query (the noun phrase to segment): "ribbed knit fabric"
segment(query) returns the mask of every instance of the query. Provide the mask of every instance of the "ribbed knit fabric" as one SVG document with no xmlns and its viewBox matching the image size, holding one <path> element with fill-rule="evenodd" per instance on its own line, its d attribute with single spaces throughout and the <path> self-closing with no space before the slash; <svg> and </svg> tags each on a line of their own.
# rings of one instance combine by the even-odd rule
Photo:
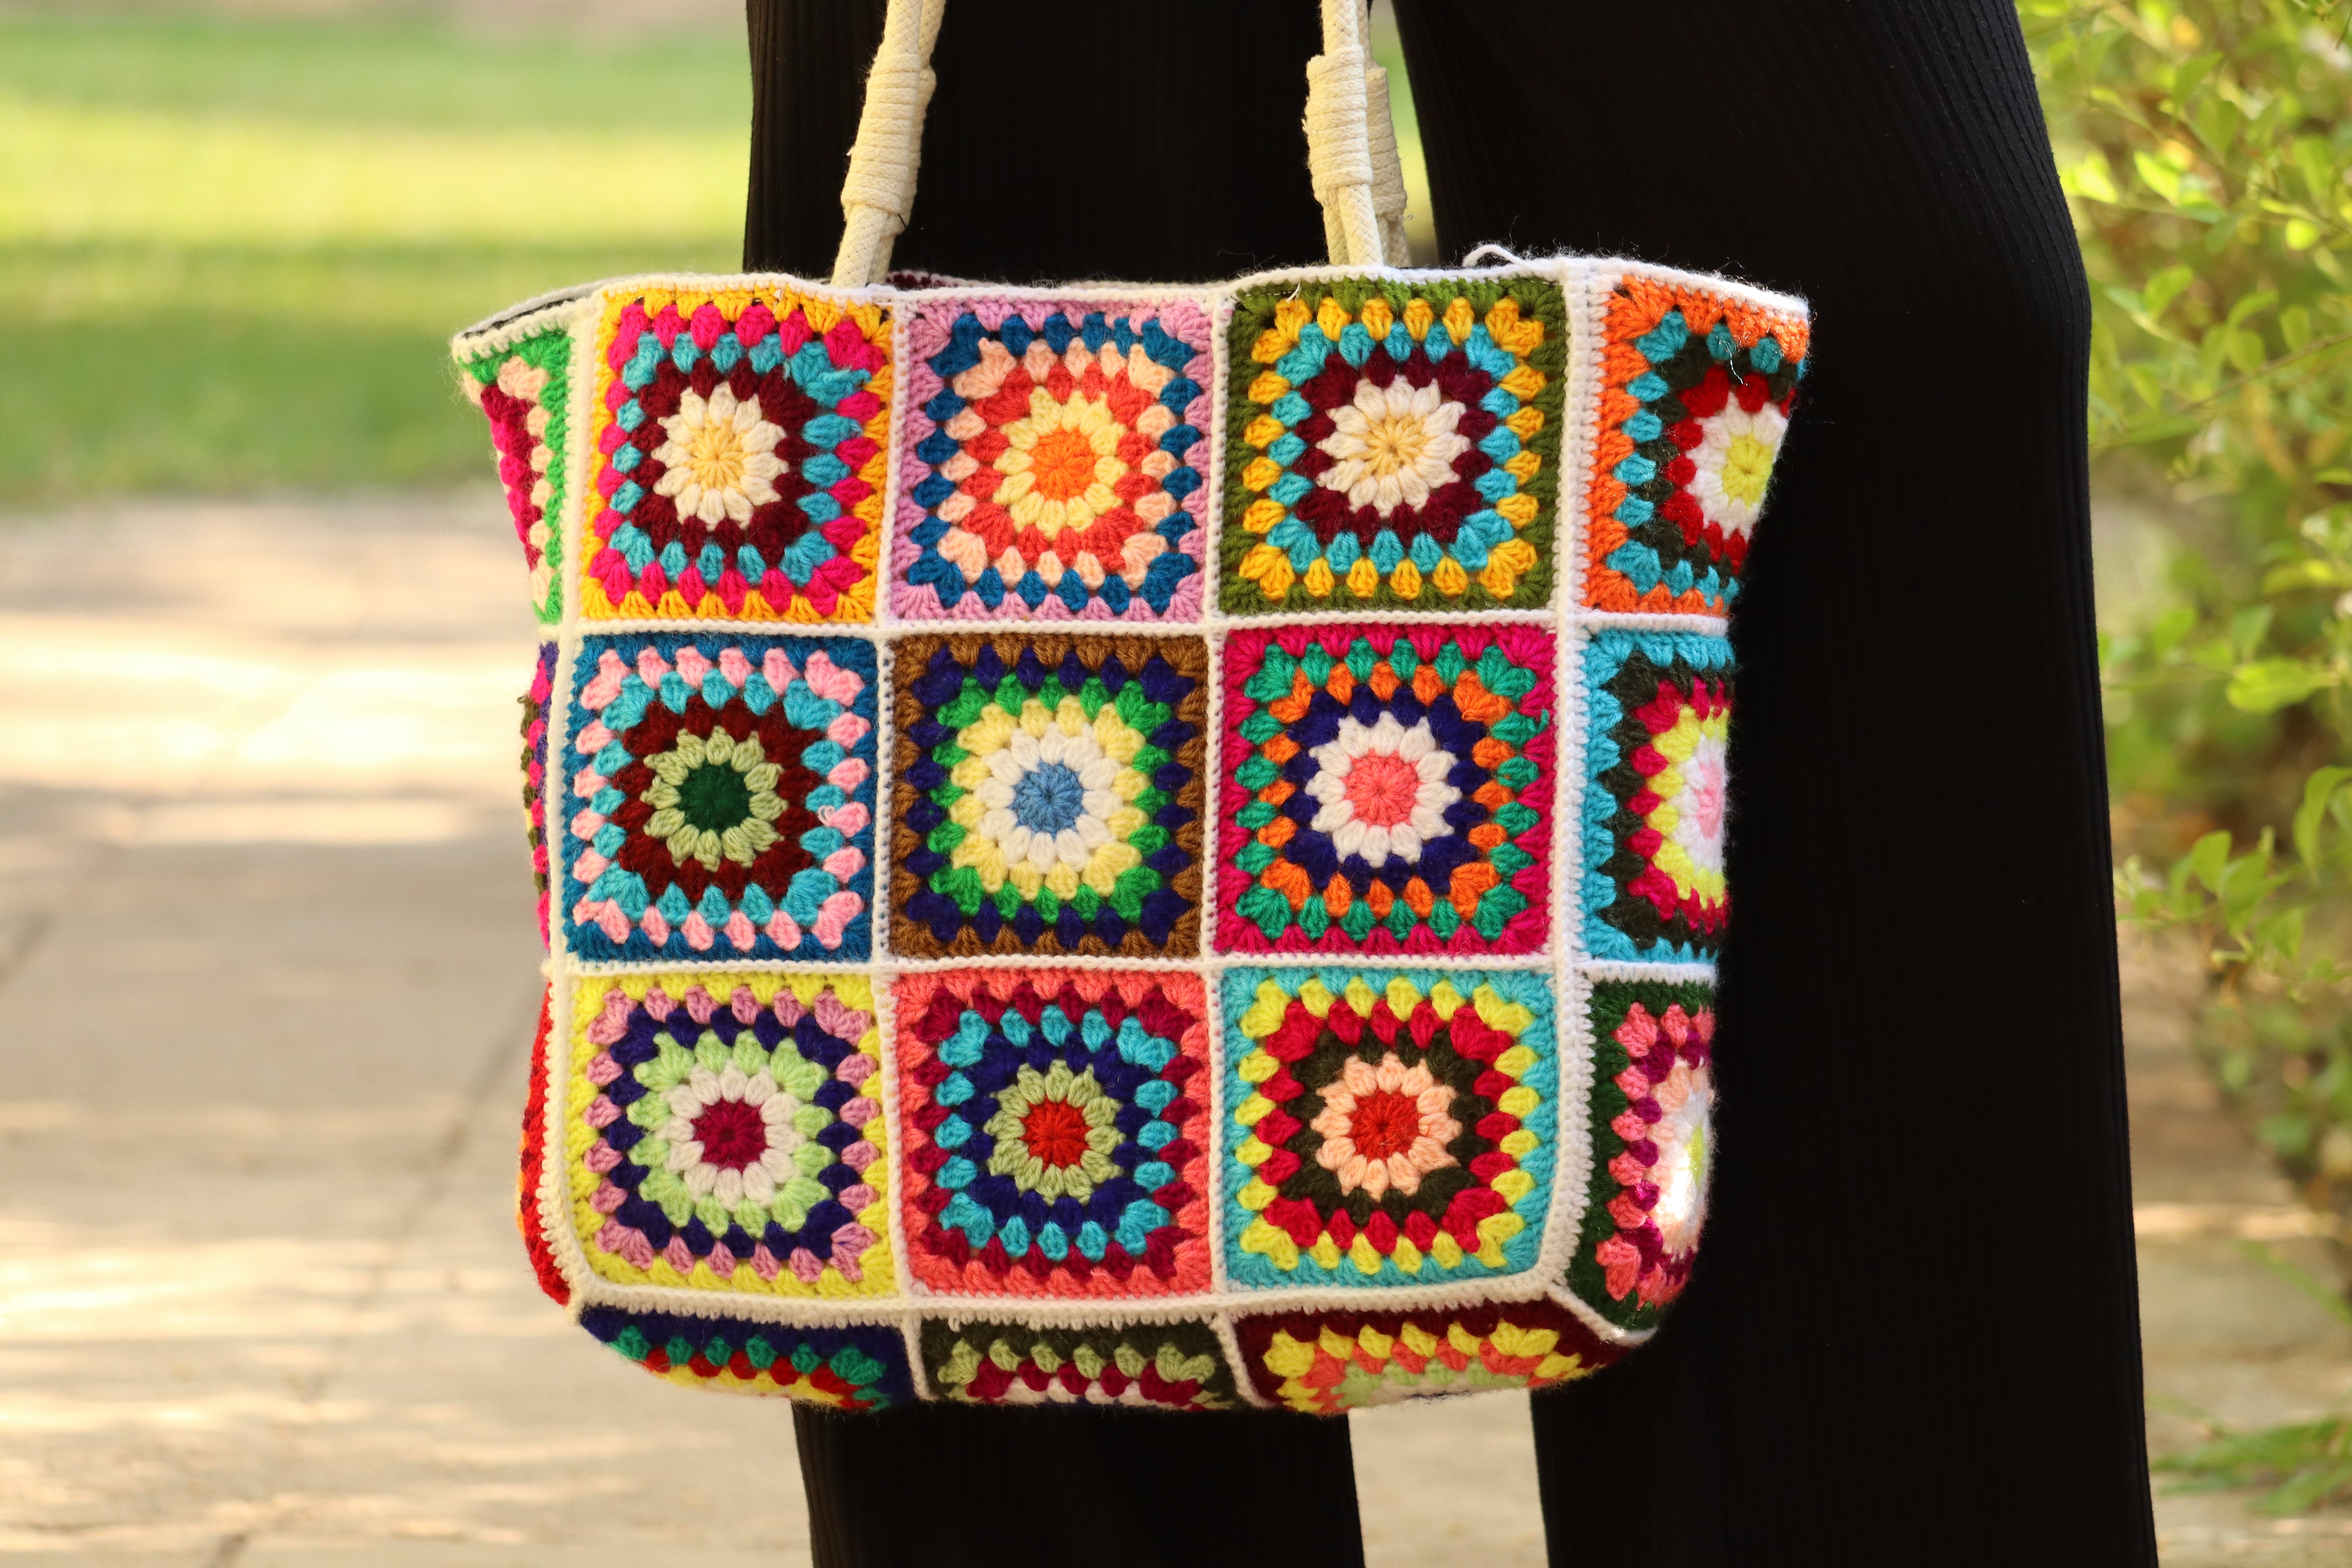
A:
<svg viewBox="0 0 2352 1568">
<path fill-rule="evenodd" d="M 1553 1562 L 1577 1564 L 2151 1563 L 2084 452 L 2087 295 L 2013 9 L 2007 0 L 1681 0 L 1673 5 L 1557 5 L 1545 0 L 1398 0 L 1446 254 L 1488 238 L 1724 269 L 1811 299 L 1815 362 L 1733 629 L 1743 664 L 1729 877 L 1740 906 L 1722 962 L 1717 1047 L 1721 1148 L 1706 1245 L 1692 1288 L 1655 1343 L 1604 1375 L 1536 1401 Z"/>
<path fill-rule="evenodd" d="M 2084 395 L 2088 303 L 2012 8 L 2005 0 L 1705 0 L 1609 7 L 1535 0 L 1398 0 L 1447 257 L 1480 241 L 1640 256 L 1806 294 L 1815 309 L 1815 364 L 1734 625 L 1744 669 L 1730 873 L 1741 907 L 1723 957 L 1718 1051 L 1722 1140 L 1706 1246 L 1692 1287 L 1656 1342 L 1596 1379 L 1537 1399 L 1536 1426 L 1553 1563 L 1584 1565 L 2151 1564 L 2088 546 Z M 896 264 L 978 277 L 1199 279 L 1320 258 L 1296 106 L 1316 24 L 1313 5 L 954 0 L 943 34 L 915 216 Z M 820 1563 L 1360 1562 L 1344 1427 L 1276 1417 L 919 1409 L 843 1420 L 796 1413 Z M 839 228 L 836 188 L 880 7 L 751 0 L 759 117 L 746 265 L 824 274 Z M 1079 125 L 1068 87 L 1115 60 L 1114 116 Z"/>
<path fill-rule="evenodd" d="M 1003 280 L 1203 281 L 1281 265 L 1318 264 L 1325 259 L 1324 225 L 1309 183 L 1301 116 L 1306 63 L 1322 46 L 1314 0 L 1254 6 L 1233 0 L 1160 0 L 1135 5 L 1102 0 L 950 0 L 932 59 L 937 78 L 911 221 L 892 251 L 893 268 Z M 881 36 L 882 0 L 747 0 L 755 92 L 752 176 L 746 224 L 745 266 L 828 278 L 841 231 L 840 184 L 859 116 L 866 68 Z"/>
</svg>

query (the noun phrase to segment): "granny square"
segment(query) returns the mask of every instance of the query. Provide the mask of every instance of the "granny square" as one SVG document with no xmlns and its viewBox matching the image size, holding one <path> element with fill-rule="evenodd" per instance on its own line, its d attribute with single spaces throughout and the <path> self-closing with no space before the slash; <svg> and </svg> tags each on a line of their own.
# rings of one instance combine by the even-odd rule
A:
<svg viewBox="0 0 2352 1568">
<path fill-rule="evenodd" d="M 891 646 L 895 732 L 890 943 L 901 956 L 1027 955 L 1193 956 L 1199 950 L 1208 656 L 1199 637 L 1007 633 L 902 637 Z"/>
<path fill-rule="evenodd" d="M 904 619 L 1198 620 L 1207 528 L 1213 340 L 1206 311 L 1194 300 L 1125 303 L 995 297 L 922 301 L 908 312 L 908 387 L 891 593 L 891 610 Z"/>
<path fill-rule="evenodd" d="M 904 1205 L 910 1268 L 931 1292 L 1108 1298 L 1161 1296 L 1208 1289 L 1208 1026 L 1204 984 L 1191 973 L 995 967 L 902 975 L 894 989 L 900 1107 L 906 1131 Z"/>
<path fill-rule="evenodd" d="M 582 1311 L 581 1326 L 629 1361 L 679 1384 L 790 1398 L 833 1409 L 870 1411 L 914 1402 L 903 1337 L 892 1327 L 802 1328 L 726 1318 L 640 1310 L 602 1304 Z"/>
<path fill-rule="evenodd" d="M 934 1395 L 963 1403 L 1009 1405 L 1074 1404 L 1121 1405 L 1140 1408 L 1205 1410 L 1233 1408 L 1239 1404 L 1223 1345 L 1207 1323 L 1183 1322 L 1042 1328 L 1013 1322 L 925 1321 L 920 1332 L 924 1372 Z"/>
<path fill-rule="evenodd" d="M 873 1298 L 894 1291 L 888 1227 L 887 1135 L 879 1082 L 880 1040 L 871 981 L 861 975 L 762 973 L 625 973 L 581 980 L 574 992 L 563 1156 L 572 1228 L 591 1270 L 610 1282 L 771 1297 Z"/>
<path fill-rule="evenodd" d="M 1399 607 L 1435 611 L 1547 605 L 1550 595 L 1568 326 L 1561 289 L 1538 279 L 1510 278 L 1403 283 L 1364 279 L 1275 285 L 1239 291 L 1229 330 L 1232 387 L 1228 413 L 1221 605 L 1230 614 Z"/>
<path fill-rule="evenodd" d="M 1235 1288 L 1423 1286 L 1521 1272 L 1533 1267 L 1540 1249 L 1555 1158 L 1558 1068 L 1550 975 L 1534 971 L 1235 968 L 1223 975 L 1229 1126 L 1221 1130 L 1226 1272 Z"/>
<path fill-rule="evenodd" d="M 554 642 L 541 644 L 530 687 L 521 700 L 523 801 L 527 839 L 537 893 L 537 918 L 543 947 L 550 940 L 550 864 L 544 805 L 548 718 L 552 700 L 554 673 L 559 649 Z"/>
<path fill-rule="evenodd" d="M 1713 1140 L 1711 1047 L 1715 1026 L 1711 985 L 1646 980 L 1595 982 L 1587 1008 L 1596 1059 L 1589 1108 L 1593 1156 L 1588 1202 L 1566 1281 L 1584 1303 L 1628 1330 L 1650 1328 L 1685 1285 L 1694 1264 L 1706 1213 Z"/>
<path fill-rule="evenodd" d="M 563 906 L 566 941 L 573 954 L 593 959 L 726 958 L 864 960 L 871 951 L 877 699 L 875 647 L 860 638 L 757 636 L 719 630 L 681 634 L 588 635 L 572 663 L 565 801 Z"/>
<path fill-rule="evenodd" d="M 1583 805 L 1583 944 L 1593 958 L 1663 962 L 1713 961 L 1729 916 L 1723 860 L 1727 782 L 1727 741 L 1735 682 L 1731 645 L 1721 636 L 1611 630 L 1596 631 L 1583 651 L 1587 716 L 1584 760 L 1589 782 Z"/>
<path fill-rule="evenodd" d="M 809 621 L 871 621 L 888 447 L 891 310 L 881 303 L 851 303 L 782 288 L 709 290 L 660 289 L 608 297 L 595 341 L 599 350 L 591 435 L 597 453 L 581 578 L 581 612 L 587 616 Z"/>
<path fill-rule="evenodd" d="M 1222 859 L 1216 942 L 1223 951 L 1453 954 L 1539 952 L 1548 946 L 1555 749 L 1553 634 L 1547 626 L 1414 624 L 1410 626 L 1318 626 L 1233 631 L 1224 643 L 1223 821 L 1234 826 Z"/>
<path fill-rule="evenodd" d="M 1569 1311 L 1545 1300 L 1402 1312 L 1327 1310 L 1242 1318 L 1234 1325 L 1247 1373 L 1263 1398 L 1306 1414 L 1328 1415 L 1412 1398 L 1503 1388 L 1538 1388 L 1581 1378 L 1619 1359 L 1624 1348 L 1602 1342 Z"/>
<path fill-rule="evenodd" d="M 527 565 L 531 605 L 540 623 L 551 626 L 561 618 L 562 602 L 558 572 L 563 555 L 560 523 L 565 486 L 571 342 L 569 332 L 559 324 L 520 341 L 506 350 L 476 357 L 464 364 L 460 388 L 481 408 L 489 425 L 498 473 Z"/>
<path fill-rule="evenodd" d="M 1805 320 L 1682 284 L 1629 274 L 1617 279 L 1604 305 L 1602 375 L 1589 501 L 1585 597 L 1592 607 L 1610 611 L 1725 615 L 1736 599 L 1752 527 L 1759 517 L 1804 369 L 1810 326 Z"/>
</svg>

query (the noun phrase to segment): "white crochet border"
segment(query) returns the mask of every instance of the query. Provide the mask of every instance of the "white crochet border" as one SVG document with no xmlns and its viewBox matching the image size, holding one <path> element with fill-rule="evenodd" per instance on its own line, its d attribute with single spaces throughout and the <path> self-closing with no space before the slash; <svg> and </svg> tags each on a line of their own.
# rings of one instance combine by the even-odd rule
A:
<svg viewBox="0 0 2352 1568">
<path fill-rule="evenodd" d="M 642 275 L 556 291 L 524 302 L 453 337 L 452 353 L 462 364 L 562 326 L 572 338 L 559 622 L 541 634 L 559 647 L 546 727 L 548 767 L 541 798 L 551 857 L 550 1030 L 542 1080 L 543 1150 L 538 1200 L 542 1230 L 571 1290 L 572 1318 L 595 1305 L 795 1326 L 897 1327 L 918 1396 L 932 1398 L 919 1346 L 922 1322 L 1012 1321 L 1066 1327 L 1208 1321 L 1224 1349 L 1240 1398 L 1271 1407 L 1250 1376 L 1234 1331 L 1238 1318 L 1306 1310 L 1406 1312 L 1541 1300 L 1566 1309 L 1603 1342 L 1634 1347 L 1656 1331 L 1622 1329 L 1585 1302 L 1564 1282 L 1590 1197 L 1594 1046 L 1586 1005 L 1595 980 L 1715 983 L 1715 965 L 1595 960 L 1581 948 L 1584 647 L 1594 631 L 1612 628 L 1727 637 L 1724 617 L 1603 612 L 1582 607 L 1586 500 L 1598 425 L 1603 312 L 1615 284 L 1627 275 L 1681 285 L 1801 317 L 1805 301 L 1734 281 L 1626 259 L 1560 256 L 1474 268 L 1290 268 L 1205 287 L 1111 285 L 1051 289 L 986 285 L 843 289 L 786 275 Z M 1364 621 L 1542 625 L 1554 630 L 1556 710 L 1550 938 L 1534 953 L 1479 957 L 1212 952 L 1190 960 L 1014 955 L 934 959 L 893 954 L 888 948 L 894 699 L 889 643 L 898 635 L 1023 633 L 1202 639 L 1208 663 L 1202 948 L 1213 945 L 1215 882 L 1224 835 L 1215 783 L 1223 742 L 1223 642 L 1234 627 Z M 1197 304 L 1212 323 L 1212 412 L 1202 478 L 1211 491 L 1200 621 L 898 618 L 887 590 L 898 529 L 903 422 L 908 386 L 906 312 L 892 312 L 893 391 L 873 622 L 857 625 L 657 618 L 586 620 L 577 611 L 596 454 L 591 440 L 602 302 L 616 291 L 782 289 L 848 301 L 905 304 L 953 300 Z M 1562 289 L 1570 340 L 1553 535 L 1552 600 L 1541 609 L 1434 612 L 1395 609 L 1228 616 L 1218 607 L 1230 319 L 1238 292 L 1268 285 L 1370 278 L 1401 284 L 1517 278 L 1543 279 Z M 1225 1041 L 1219 977 L 1227 967 L 1539 971 L 1552 978 L 1556 1064 L 1551 1198 L 1536 1261 L 1517 1272 L 1418 1287 L 1234 1288 L 1224 1249 Z M 565 949 L 563 805 L 574 661 L 587 635 L 724 631 L 751 635 L 856 639 L 875 648 L 877 705 L 871 959 L 622 962 L 580 959 Z M 1208 1292 L 1127 1300 L 932 1291 L 909 1268 L 893 984 L 899 974 L 975 967 L 1132 970 L 1200 974 L 1209 995 Z M 834 972 L 862 973 L 874 986 L 881 1058 L 895 1293 L 852 1300 L 613 1284 L 590 1268 L 570 1217 L 565 1123 L 577 984 L 620 973 Z"/>
</svg>

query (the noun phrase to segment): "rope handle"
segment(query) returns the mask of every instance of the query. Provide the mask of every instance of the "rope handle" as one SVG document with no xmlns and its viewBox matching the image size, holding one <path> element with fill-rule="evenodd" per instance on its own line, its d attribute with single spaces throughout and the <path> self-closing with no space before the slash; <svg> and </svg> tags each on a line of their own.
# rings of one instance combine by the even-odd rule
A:
<svg viewBox="0 0 2352 1568">
<path fill-rule="evenodd" d="M 1324 213 L 1328 253 L 1333 265 L 1375 267 L 1406 257 L 1403 223 L 1406 196 L 1382 68 L 1371 64 L 1365 44 L 1367 0 L 1320 0 L 1324 51 L 1308 62 L 1305 119 L 1311 184 Z M 860 121 L 842 192 L 845 226 L 831 280 L 838 288 L 856 288 L 880 281 L 887 275 L 893 242 L 907 224 L 915 195 L 924 121 L 936 81 L 929 64 L 946 0 L 889 0 L 881 42 L 869 72 Z"/>
</svg>

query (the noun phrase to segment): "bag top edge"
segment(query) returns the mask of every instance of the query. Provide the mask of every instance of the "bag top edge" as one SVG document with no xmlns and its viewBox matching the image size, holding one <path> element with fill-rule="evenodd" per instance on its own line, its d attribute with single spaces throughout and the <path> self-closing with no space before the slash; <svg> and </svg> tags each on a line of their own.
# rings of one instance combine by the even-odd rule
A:
<svg viewBox="0 0 2352 1568">
<path fill-rule="evenodd" d="M 1629 273 L 1734 296 L 1753 306 L 1811 321 L 1811 306 L 1804 298 L 1760 287 L 1733 277 L 1674 268 L 1639 258 L 1562 254 L 1518 258 L 1494 266 L 1404 268 L 1319 265 L 1268 269 L 1231 279 L 1192 284 L 1139 283 L 1089 279 L 1057 284 L 955 279 L 928 275 L 918 288 L 882 283 L 849 289 L 782 271 L 739 273 L 653 272 L 614 277 L 545 292 L 499 310 L 452 336 L 451 353 L 461 363 L 506 347 L 532 331 L 572 316 L 584 302 L 614 291 L 650 289 L 784 289 L 851 302 L 919 301 L 981 293 L 999 293 L 1013 297 L 1110 300 L 1210 300 L 1286 280 L 1307 283 L 1358 278 L 1405 283 L 1544 277 L 1564 283 Z"/>
</svg>

